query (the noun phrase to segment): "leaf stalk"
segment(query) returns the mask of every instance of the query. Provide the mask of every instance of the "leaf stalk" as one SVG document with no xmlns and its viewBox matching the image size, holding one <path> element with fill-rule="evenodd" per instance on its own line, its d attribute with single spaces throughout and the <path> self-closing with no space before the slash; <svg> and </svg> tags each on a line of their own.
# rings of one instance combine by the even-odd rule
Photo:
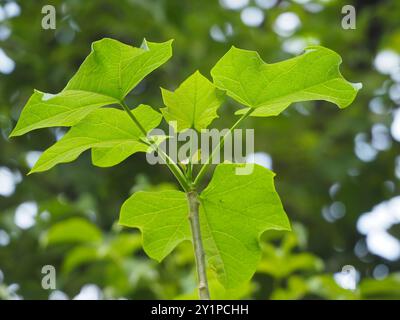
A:
<svg viewBox="0 0 400 320">
<path fill-rule="evenodd" d="M 190 189 L 189 185 L 184 175 L 177 165 L 157 144 L 150 140 L 149 144 L 162 158 L 162 159 L 168 167 L 179 183 L 185 192 L 188 192 Z M 120 104 L 123 108 L 128 114 L 129 116 L 145 137 L 147 138 L 147 132 L 145 128 L 141 124 L 124 101 L 121 101 Z"/>
<path fill-rule="evenodd" d="M 201 167 L 199 172 L 196 177 L 193 184 L 197 187 L 202 180 L 208 169 L 212 163 L 212 160 L 216 153 L 220 151 L 224 145 L 225 141 L 226 138 L 231 134 L 233 130 L 239 126 L 241 122 L 245 120 L 246 118 L 250 116 L 254 109 L 250 108 L 246 113 L 241 116 L 229 130 L 220 140 L 218 144 L 213 150 L 210 155 L 205 164 Z"/>
<path fill-rule="evenodd" d="M 209 291 L 206 270 L 205 254 L 202 242 L 201 232 L 200 228 L 199 211 L 199 203 L 198 195 L 196 191 L 191 191 L 186 193 L 189 209 L 189 219 L 192 233 L 192 237 L 195 256 L 196 265 L 198 282 L 198 286 L 199 296 L 201 300 L 210 300 L 210 296 Z"/>
</svg>

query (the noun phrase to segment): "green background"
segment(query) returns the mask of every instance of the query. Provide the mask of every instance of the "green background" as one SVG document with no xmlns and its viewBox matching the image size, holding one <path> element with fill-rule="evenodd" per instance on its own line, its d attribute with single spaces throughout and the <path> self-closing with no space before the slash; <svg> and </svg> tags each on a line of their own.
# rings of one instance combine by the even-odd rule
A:
<svg viewBox="0 0 400 320">
<path fill-rule="evenodd" d="M 116 224 L 121 204 L 133 191 L 169 188 L 175 184 L 165 166 L 150 166 L 143 155 L 135 155 L 116 167 L 103 169 L 92 166 L 87 152 L 72 164 L 60 165 L 48 172 L 26 176 L 36 155 L 54 143 L 65 129 L 46 129 L 33 132 L 19 138 L 7 139 L 34 87 L 45 92 L 57 93 L 62 89 L 89 53 L 91 43 L 104 37 L 111 37 L 138 47 L 144 37 L 150 41 L 160 42 L 175 38 L 173 58 L 146 78 L 128 97 L 129 105 L 148 104 L 157 109 L 163 106 L 159 87 L 173 90 L 197 68 L 210 79 L 209 70 L 232 45 L 258 51 L 264 60 L 271 63 L 289 58 L 299 53 L 304 46 L 318 43 L 337 51 L 343 58 L 342 73 L 350 82 L 362 82 L 364 86 L 353 105 L 342 111 L 328 102 L 301 103 L 292 106 L 280 116 L 247 120 L 245 127 L 255 128 L 257 152 L 265 152 L 272 158 L 278 192 L 295 229 L 293 233 L 271 232 L 264 234 L 262 240 L 263 258 L 251 283 L 227 292 L 211 279 L 215 298 L 294 299 L 345 299 L 400 298 L 399 245 L 400 201 L 396 197 L 400 191 L 399 117 L 396 113 L 400 103 L 400 72 L 396 67 L 400 68 L 400 1 L 329 1 L 325 0 L 269 1 L 241 1 L 244 7 L 234 10 L 226 6 L 232 1 L 132 0 L 108 1 L 0 1 L 0 49 L 15 62 L 15 68 L 0 71 L 0 299 L 22 298 L 27 299 L 69 298 L 80 297 L 146 299 L 195 298 L 195 274 L 191 244 L 183 244 L 161 264 L 149 259 L 141 249 L 139 233 L 135 230 L 124 229 Z M 219 118 L 212 124 L 219 129 L 229 127 L 235 119 L 233 112 L 238 106 L 229 99 L 219 111 Z M 57 30 L 41 29 L 42 5 L 53 4 L 57 11 Z M 341 27 L 342 7 L 347 4 L 355 5 L 357 15 L 356 30 L 346 30 Z M 44 290 L 41 285 L 43 265 L 53 265 L 57 272 L 57 290 Z M 342 267 L 350 264 L 357 270 L 357 290 L 343 289 Z M 380 212 L 380 216 L 369 215 L 372 226 L 363 234 L 360 217 L 367 212 Z M 263 18 L 257 26 L 248 25 L 246 18 L 250 7 Z M 287 12 L 295 13 L 301 23 L 296 30 L 290 30 Z M 3 18 L 1 12 L 17 3 L 20 13 Z M 77 218 L 76 223 L 70 231 L 68 221 Z M 283 34 L 282 26 L 289 29 Z"/>
</svg>

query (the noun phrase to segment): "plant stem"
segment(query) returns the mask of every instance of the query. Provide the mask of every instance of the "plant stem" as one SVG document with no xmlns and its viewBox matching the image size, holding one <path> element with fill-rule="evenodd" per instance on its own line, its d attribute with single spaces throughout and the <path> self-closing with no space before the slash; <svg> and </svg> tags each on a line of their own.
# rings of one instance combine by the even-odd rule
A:
<svg viewBox="0 0 400 320">
<path fill-rule="evenodd" d="M 206 270 L 205 253 L 203 247 L 200 228 L 199 213 L 199 201 L 198 196 L 196 191 L 191 191 L 186 193 L 189 209 L 189 219 L 191 227 L 193 243 L 196 265 L 198 282 L 198 286 L 199 296 L 201 300 L 210 300 Z"/>
<path fill-rule="evenodd" d="M 147 132 L 134 115 L 130 109 L 124 101 L 121 101 L 120 104 L 123 108 L 125 110 L 136 125 L 144 135 L 146 138 L 147 136 Z"/>
<path fill-rule="evenodd" d="M 201 168 L 199 172 L 194 181 L 194 185 L 197 186 L 201 181 L 203 177 L 206 173 L 212 162 L 213 157 L 214 157 L 217 152 L 220 152 L 221 148 L 224 146 L 225 140 L 239 124 L 249 116 L 255 110 L 253 109 L 249 109 L 246 113 L 241 116 L 238 120 L 229 130 L 229 132 L 224 135 L 221 139 L 218 144 L 212 152 L 206 162 Z"/>
<path fill-rule="evenodd" d="M 155 150 L 161 157 L 180 184 L 184 191 L 187 192 L 191 189 L 187 181 L 182 172 L 173 160 L 161 149 L 156 145 L 154 144 L 151 146 L 155 146 Z"/>
<path fill-rule="evenodd" d="M 150 141 L 150 146 L 160 155 L 170 170 L 178 181 L 185 192 L 188 192 L 190 189 L 189 185 L 186 180 L 185 176 L 173 160 L 161 149 L 159 147 L 156 143 Z M 132 112 L 124 101 L 120 101 L 120 104 L 127 113 L 132 120 L 142 133 L 146 139 L 147 136 L 147 132 L 146 130 Z"/>
</svg>

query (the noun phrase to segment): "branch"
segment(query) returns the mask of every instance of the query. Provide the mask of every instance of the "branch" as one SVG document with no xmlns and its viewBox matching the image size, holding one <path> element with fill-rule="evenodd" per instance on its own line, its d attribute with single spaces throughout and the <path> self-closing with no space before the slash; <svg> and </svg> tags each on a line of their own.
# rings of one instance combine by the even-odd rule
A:
<svg viewBox="0 0 400 320">
<path fill-rule="evenodd" d="M 157 144 L 150 140 L 150 145 L 161 157 L 180 184 L 184 191 L 188 192 L 190 189 L 185 177 L 182 172 L 176 164 Z M 147 137 L 147 132 L 132 112 L 124 101 L 120 101 L 120 104 L 135 124 L 138 127 L 145 137 Z"/>
<path fill-rule="evenodd" d="M 196 191 L 191 191 L 186 193 L 188 202 L 189 210 L 189 218 L 191 227 L 193 244 L 195 256 L 196 265 L 198 282 L 198 286 L 199 296 L 201 300 L 210 300 L 208 284 L 206 270 L 205 255 L 203 247 L 200 228 L 199 213 L 199 203 L 198 196 Z"/>
</svg>

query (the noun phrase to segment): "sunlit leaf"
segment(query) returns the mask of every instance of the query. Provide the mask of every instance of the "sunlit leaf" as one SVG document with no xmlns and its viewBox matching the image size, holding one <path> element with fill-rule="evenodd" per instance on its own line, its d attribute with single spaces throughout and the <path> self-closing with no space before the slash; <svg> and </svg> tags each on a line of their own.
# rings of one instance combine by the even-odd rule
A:
<svg viewBox="0 0 400 320">
<path fill-rule="evenodd" d="M 139 228 L 143 235 L 143 248 L 150 257 L 159 261 L 165 258 L 180 242 L 191 239 L 190 229 L 188 219 L 187 201 L 184 193 L 179 191 L 160 191 L 158 192 L 138 192 L 131 196 L 122 206 L 119 221 L 120 225 Z"/>
<path fill-rule="evenodd" d="M 217 87 L 226 91 L 228 95 L 249 108 L 257 109 L 251 114 L 255 116 L 273 116 L 279 114 L 294 102 L 313 100 L 325 100 L 336 104 L 341 108 L 347 107 L 354 99 L 361 86 L 360 84 L 353 84 L 345 80 L 340 73 L 339 66 L 342 61 L 340 56 L 332 50 L 318 46 L 306 48 L 305 53 L 297 57 L 273 64 L 267 64 L 260 57 L 257 52 L 240 49 L 233 47 L 222 57 L 211 71 L 214 82 Z M 246 113 L 248 109 L 241 109 L 238 114 Z"/>
<path fill-rule="evenodd" d="M 243 165 L 221 164 L 216 169 L 210 185 L 204 190 L 200 197 L 200 220 L 204 246 L 209 267 L 216 272 L 219 281 L 227 288 L 237 287 L 251 278 L 255 271 L 261 255 L 261 251 L 258 242 L 259 236 L 268 229 L 290 230 L 289 222 L 273 184 L 274 173 L 255 164 L 253 173 L 246 175 L 236 175 L 235 170 Z M 188 216 L 187 202 L 185 193 L 178 191 L 163 191 L 161 192 L 137 192 L 126 201 L 121 209 L 120 224 L 127 226 L 140 228 L 142 232 L 144 249 L 149 256 L 160 261 L 167 255 L 181 242 L 185 240 L 191 240 Z"/>
<path fill-rule="evenodd" d="M 172 41 L 161 43 L 153 43 L 144 41 L 141 48 L 133 47 L 112 39 L 105 38 L 92 44 L 92 51 L 82 64 L 75 75 L 61 92 L 55 95 L 35 91 L 24 108 L 17 124 L 10 136 L 18 136 L 35 129 L 47 127 L 62 126 L 71 126 L 77 123 L 87 115 L 97 108 L 107 105 L 119 103 L 144 77 L 164 63 L 171 57 L 172 53 L 171 45 Z"/>
<path fill-rule="evenodd" d="M 235 287 L 250 279 L 254 273 L 261 256 L 261 250 L 258 242 L 260 236 L 264 231 L 272 229 L 279 230 L 290 230 L 290 225 L 274 186 L 274 173 L 256 164 L 252 173 L 248 175 L 236 175 L 236 169 L 244 165 L 222 164 L 217 166 L 212 179 L 210 183 L 200 196 L 201 200 L 201 222 L 204 245 L 208 262 L 211 268 L 216 271 L 219 280 L 226 288 Z"/>
<path fill-rule="evenodd" d="M 92 159 L 94 164 L 98 166 L 112 166 L 117 164 L 136 152 L 148 152 L 149 146 L 142 140 L 146 138 L 144 135 L 124 111 L 111 108 L 106 108 L 94 111 L 70 129 L 68 133 L 55 144 L 43 153 L 31 171 L 31 173 L 48 170 L 58 164 L 73 161 L 84 151 L 92 148 Z M 132 111 L 135 116 L 139 119 L 142 125 L 146 130 L 150 130 L 158 125 L 161 120 L 161 115 L 150 107 L 145 105 L 141 105 Z"/>
<path fill-rule="evenodd" d="M 162 109 L 161 110 L 165 118 L 168 122 L 173 121 L 177 121 L 177 130 L 182 131 L 189 128 L 193 128 L 199 131 L 208 127 L 209 124 L 218 116 L 216 111 L 221 105 L 223 98 L 223 93 L 216 88 L 208 79 L 203 76 L 200 72 L 197 71 L 184 81 L 175 92 L 162 89 L 162 93 L 164 102 L 167 107 Z"/>
</svg>

